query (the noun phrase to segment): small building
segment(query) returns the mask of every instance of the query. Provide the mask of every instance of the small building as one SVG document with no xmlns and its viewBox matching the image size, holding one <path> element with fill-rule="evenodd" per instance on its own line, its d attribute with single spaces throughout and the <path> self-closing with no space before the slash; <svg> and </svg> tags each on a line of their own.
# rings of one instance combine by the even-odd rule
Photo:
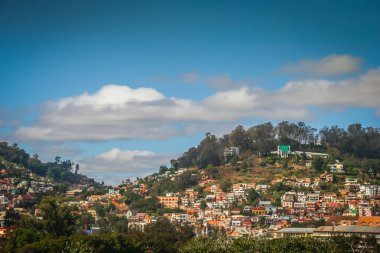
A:
<svg viewBox="0 0 380 253">
<path fill-rule="evenodd" d="M 228 157 L 234 157 L 239 156 L 239 153 L 240 151 L 238 147 L 228 147 L 230 148 L 225 148 L 223 154 L 223 156 L 227 158 Z"/>
<path fill-rule="evenodd" d="M 378 243 L 380 242 L 380 227 L 376 226 L 361 226 L 352 225 L 348 226 L 323 226 L 319 227 L 314 230 L 314 236 L 319 237 L 343 236 L 345 237 L 358 236 L 362 238 L 372 237 L 372 236 L 376 238 Z"/>
<path fill-rule="evenodd" d="M 179 197 L 177 196 L 158 196 L 159 202 L 162 205 L 166 208 L 178 208 L 179 206 L 178 201 L 179 203 Z"/>
<path fill-rule="evenodd" d="M 274 238 L 293 237 L 307 237 L 312 236 L 315 229 L 316 228 L 284 228 L 280 230 L 274 232 L 273 235 Z"/>
<path fill-rule="evenodd" d="M 277 149 L 277 153 L 281 158 L 285 158 L 289 157 L 290 153 L 291 155 L 291 150 L 290 145 L 279 145 Z"/>
<path fill-rule="evenodd" d="M 326 165 L 328 166 L 331 173 L 345 173 L 343 164 L 338 160 L 336 160 L 335 163 Z"/>
</svg>

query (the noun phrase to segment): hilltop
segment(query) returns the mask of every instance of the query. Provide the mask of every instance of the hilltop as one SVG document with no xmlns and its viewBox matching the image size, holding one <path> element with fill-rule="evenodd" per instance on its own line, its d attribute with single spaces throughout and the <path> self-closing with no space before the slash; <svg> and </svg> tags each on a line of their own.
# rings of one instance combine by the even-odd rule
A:
<svg viewBox="0 0 380 253">
<path fill-rule="evenodd" d="M 74 165 L 70 160 L 63 160 L 59 157 L 56 157 L 54 162 L 49 162 L 45 163 L 40 161 L 37 154 L 31 156 L 16 144 L 9 145 L 7 142 L 0 142 L 0 184 L 1 194 L 0 209 L 9 208 L 24 208 L 19 211 L 26 212 L 36 204 L 45 196 L 61 194 L 65 194 L 70 189 L 74 189 L 79 188 L 84 190 L 89 189 L 102 189 L 102 185 L 96 182 L 92 179 L 77 172 L 80 170 L 79 164 Z"/>
<path fill-rule="evenodd" d="M 359 123 L 351 124 L 345 129 L 335 126 L 322 128 L 319 132 L 314 128 L 302 122 L 294 123 L 284 121 L 275 126 L 268 122 L 245 129 L 241 126 L 236 127 L 233 131 L 219 138 L 208 132 L 198 146 L 190 148 L 181 156 L 176 159 L 171 160 L 171 168 L 161 167 L 159 172 L 137 181 L 141 183 L 146 183 L 153 189 L 153 194 L 163 194 L 167 192 L 175 192 L 179 187 L 170 187 L 170 182 L 161 187 L 159 181 L 151 179 L 162 178 L 162 174 L 173 173 L 182 168 L 195 170 L 198 175 L 204 174 L 220 183 L 227 181 L 234 183 L 244 183 L 271 184 L 293 178 L 311 178 L 319 176 L 322 172 L 331 172 L 329 166 L 339 161 L 345 169 L 344 176 L 358 176 L 364 181 L 379 183 L 380 169 L 380 130 L 372 127 L 363 128 Z M 282 157 L 277 154 L 277 149 L 280 145 L 288 147 L 293 155 Z M 335 177 L 340 178 L 340 174 Z M 165 190 L 156 190 L 161 188 Z"/>
</svg>

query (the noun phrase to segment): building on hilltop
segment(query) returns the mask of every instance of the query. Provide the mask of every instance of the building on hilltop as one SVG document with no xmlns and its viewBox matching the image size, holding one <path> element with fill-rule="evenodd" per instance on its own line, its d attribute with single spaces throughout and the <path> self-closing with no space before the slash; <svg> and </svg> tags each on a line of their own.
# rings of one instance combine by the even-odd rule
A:
<svg viewBox="0 0 380 253">
<path fill-rule="evenodd" d="M 239 148 L 237 147 L 227 147 L 229 148 L 225 148 L 222 155 L 223 155 L 224 158 L 226 163 L 228 162 L 230 158 L 236 157 L 239 156 L 240 152 Z"/>
<path fill-rule="evenodd" d="M 281 158 L 285 158 L 289 157 L 290 153 L 291 155 L 291 150 L 290 145 L 280 145 L 277 147 L 277 151 L 273 151 L 270 153 L 275 154 L 276 154 L 280 156 Z"/>
</svg>

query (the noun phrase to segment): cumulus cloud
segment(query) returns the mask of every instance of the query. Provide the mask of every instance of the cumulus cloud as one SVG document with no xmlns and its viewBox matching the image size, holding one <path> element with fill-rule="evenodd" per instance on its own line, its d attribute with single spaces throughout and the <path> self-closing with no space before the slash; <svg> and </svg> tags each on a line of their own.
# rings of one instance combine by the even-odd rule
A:
<svg viewBox="0 0 380 253">
<path fill-rule="evenodd" d="M 310 107 L 316 106 L 328 110 L 344 109 L 348 107 L 356 107 L 371 108 L 380 111 L 380 68 L 369 71 L 358 78 L 338 81 L 331 81 L 316 79 L 290 81 L 278 90 L 272 91 L 244 86 L 233 89 L 219 91 L 199 101 L 171 97 L 167 97 L 153 88 L 140 88 L 134 89 L 127 86 L 115 85 L 106 85 L 94 94 L 85 93 L 79 96 L 64 98 L 47 103 L 44 110 L 33 126 L 19 128 L 14 134 L 18 139 L 27 140 L 70 141 L 85 140 L 90 141 L 120 139 L 164 139 L 175 135 L 191 133 L 201 130 L 206 126 L 210 129 L 214 126 L 226 125 L 240 120 L 257 118 L 269 120 L 305 120 L 314 116 L 310 111 Z"/>
<path fill-rule="evenodd" d="M 181 80 L 184 82 L 188 83 L 192 83 L 197 82 L 200 78 L 200 76 L 198 72 L 194 71 L 195 72 L 189 72 L 182 75 Z"/>
<path fill-rule="evenodd" d="M 288 73 L 304 74 L 314 76 L 331 76 L 345 74 L 355 72 L 359 69 L 362 63 L 361 58 L 348 55 L 338 55 L 334 54 L 323 58 L 319 60 L 306 60 L 294 63 L 290 63 L 283 66 L 281 69 L 283 72 Z"/>
<path fill-rule="evenodd" d="M 378 109 L 380 108 L 380 69 L 376 69 L 369 71 L 358 79 L 350 79 L 339 81 L 313 80 L 295 81 L 288 82 L 285 86 L 274 94 L 277 99 L 281 103 L 290 103 L 297 107 L 300 106 L 316 106 L 328 108 L 345 108 L 350 106 Z"/>
<path fill-rule="evenodd" d="M 108 184 L 116 184 L 127 178 L 133 179 L 136 177 L 144 177 L 155 172 L 157 172 L 160 165 L 166 165 L 172 157 L 168 155 L 161 155 L 150 151 L 142 150 L 122 150 L 118 148 L 114 148 L 90 158 L 84 159 L 80 161 L 80 170 L 90 177 L 94 177 L 98 181 L 103 181 Z"/>
</svg>

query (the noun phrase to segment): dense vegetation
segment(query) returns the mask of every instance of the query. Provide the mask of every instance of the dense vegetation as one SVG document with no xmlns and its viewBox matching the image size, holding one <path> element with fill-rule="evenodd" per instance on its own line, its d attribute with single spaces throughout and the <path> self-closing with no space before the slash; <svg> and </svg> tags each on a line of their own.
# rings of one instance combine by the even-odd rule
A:
<svg viewBox="0 0 380 253">
<path fill-rule="evenodd" d="M 181 253 L 235 253 L 246 252 L 275 253 L 297 252 L 316 253 L 320 252 L 323 253 L 328 252 L 333 253 L 356 252 L 379 252 L 380 248 L 375 239 L 371 238 L 362 241 L 355 237 L 351 238 L 332 237 L 328 239 L 306 238 L 289 238 L 273 239 L 273 240 L 261 238 L 244 238 L 232 239 L 220 238 L 216 240 L 211 238 L 198 238 L 191 241 L 181 249 Z"/>
<path fill-rule="evenodd" d="M 265 156 L 271 151 L 275 151 L 278 145 L 291 145 L 293 150 L 297 150 L 319 152 L 327 152 L 328 149 L 332 150 L 336 150 L 338 156 L 354 157 L 360 160 L 366 160 L 366 167 L 374 167 L 379 170 L 380 146 L 380 130 L 372 127 L 363 128 L 361 124 L 356 123 L 350 125 L 345 129 L 335 126 L 322 128 L 319 132 L 314 128 L 302 122 L 294 123 L 284 121 L 275 126 L 268 122 L 246 129 L 241 126 L 239 126 L 230 133 L 218 138 L 214 135 L 207 133 L 205 137 L 198 146 L 191 148 L 175 161 L 179 167 L 185 167 L 196 166 L 201 169 L 205 168 L 210 164 L 216 166 L 221 165 L 224 161 L 221 155 L 224 149 L 231 146 L 238 147 L 243 154 L 247 152 Z"/>
<path fill-rule="evenodd" d="M 11 209 L 6 213 L 7 221 L 13 222 L 6 225 L 11 226 L 17 224 L 17 227 L 8 237 L 0 239 L 0 252 L 114 252 L 177 252 L 178 248 L 186 242 L 193 238 L 194 234 L 191 227 L 173 224 L 168 220 L 164 218 L 160 218 L 154 223 L 148 224 L 144 232 L 133 230 L 128 230 L 127 220 L 123 217 L 119 217 L 112 215 L 108 215 L 101 217 L 97 223 L 101 228 L 99 234 L 93 235 L 86 235 L 86 230 L 93 221 L 87 212 L 81 213 L 77 212 L 76 208 L 66 204 L 62 204 L 63 199 L 59 197 L 45 197 L 38 206 L 41 211 L 41 219 L 27 216 L 20 216 Z"/>
</svg>

